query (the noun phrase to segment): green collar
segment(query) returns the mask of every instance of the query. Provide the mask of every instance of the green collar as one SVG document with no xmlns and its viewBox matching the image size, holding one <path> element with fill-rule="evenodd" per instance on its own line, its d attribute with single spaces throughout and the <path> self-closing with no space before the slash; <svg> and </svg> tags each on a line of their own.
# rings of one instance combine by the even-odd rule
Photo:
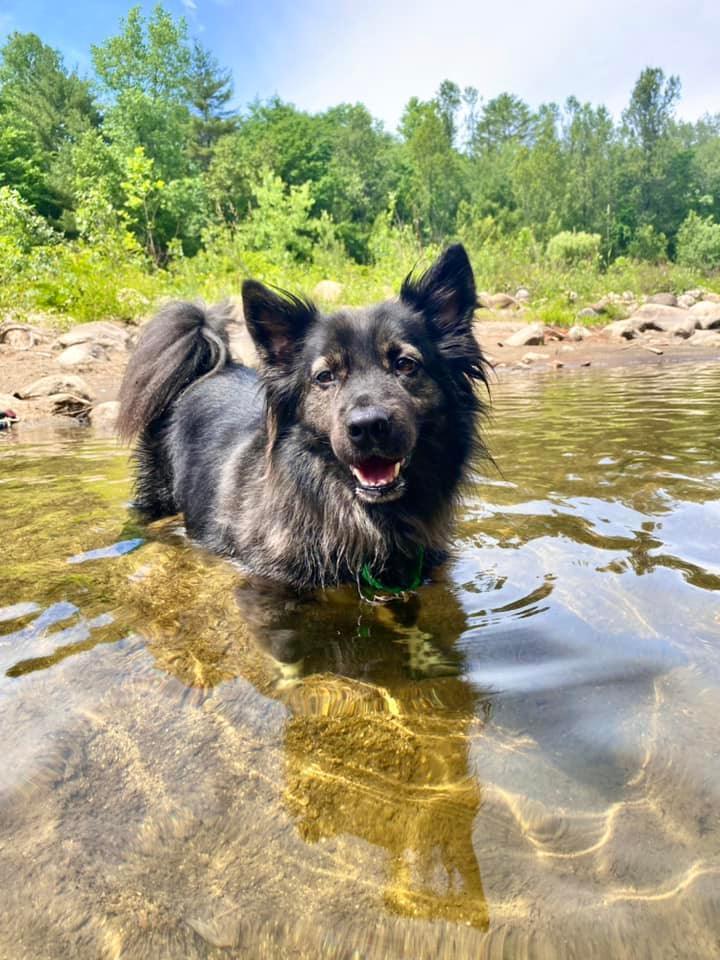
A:
<svg viewBox="0 0 720 960">
<path fill-rule="evenodd" d="M 367 597 L 362 584 L 361 589 L 366 599 L 379 599 L 397 597 L 416 591 L 422 583 L 422 570 L 425 551 L 421 545 L 418 549 L 416 568 L 410 583 L 404 587 L 397 587 L 385 585 L 373 576 L 367 563 L 361 567 L 361 578 L 366 586 L 372 589 L 373 593 L 371 597 Z"/>
</svg>

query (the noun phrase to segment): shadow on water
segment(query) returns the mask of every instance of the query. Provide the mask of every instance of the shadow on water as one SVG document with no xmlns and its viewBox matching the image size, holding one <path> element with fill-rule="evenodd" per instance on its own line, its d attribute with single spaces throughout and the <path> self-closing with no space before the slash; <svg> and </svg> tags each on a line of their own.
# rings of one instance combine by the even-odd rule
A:
<svg viewBox="0 0 720 960">
<path fill-rule="evenodd" d="M 643 957 L 717 956 L 720 918 L 720 775 L 717 700 L 720 690 L 720 467 L 717 444 L 720 371 L 711 367 L 622 377 L 522 379 L 499 389 L 492 444 L 504 478 L 478 474 L 461 519 L 456 558 L 445 573 L 411 602 L 372 607 L 350 589 L 327 591 L 310 604 L 270 595 L 241 578 L 231 566 L 187 545 L 177 517 L 145 528 L 128 513 L 127 455 L 111 442 L 80 431 L 22 438 L 0 448 L 0 536 L 6 549 L 0 593 L 0 710 L 5 764 L 0 765 L 0 885 L 6 893 L 0 956 L 207 957 Z M 266 606 L 283 606 L 276 630 L 263 626 Z"/>
</svg>

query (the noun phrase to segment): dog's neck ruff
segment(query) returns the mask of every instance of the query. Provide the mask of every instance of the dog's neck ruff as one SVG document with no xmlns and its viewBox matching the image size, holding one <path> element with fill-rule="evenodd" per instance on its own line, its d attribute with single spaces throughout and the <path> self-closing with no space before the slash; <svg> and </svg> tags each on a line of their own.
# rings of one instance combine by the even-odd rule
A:
<svg viewBox="0 0 720 960">
<path fill-rule="evenodd" d="M 416 591 L 422 583 L 422 571 L 425 553 L 424 546 L 418 548 L 416 563 L 410 583 L 406 586 L 388 586 L 373 576 L 368 563 L 363 564 L 360 575 L 361 580 L 360 588 L 363 598 L 371 602 L 380 603 L 395 599 L 401 599 Z"/>
</svg>

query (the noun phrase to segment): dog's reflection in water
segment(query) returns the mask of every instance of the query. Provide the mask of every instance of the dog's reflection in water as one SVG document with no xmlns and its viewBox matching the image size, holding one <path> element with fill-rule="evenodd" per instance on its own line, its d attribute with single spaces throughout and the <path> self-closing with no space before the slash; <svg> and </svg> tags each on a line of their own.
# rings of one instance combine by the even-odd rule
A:
<svg viewBox="0 0 720 960">
<path fill-rule="evenodd" d="M 453 645 L 466 623 L 452 591 L 440 583 L 423 588 L 421 605 L 414 599 L 373 608 L 347 593 L 307 605 L 285 604 L 271 591 L 269 630 L 259 629 L 265 600 L 262 589 L 238 592 L 242 612 L 254 624 L 253 635 L 269 656 L 276 679 L 269 692 L 286 704 L 290 712 L 285 734 L 286 778 L 285 801 L 307 843 L 348 833 L 388 850 L 391 868 L 384 895 L 388 908 L 404 915 L 464 922 L 484 929 L 488 923 L 488 912 L 473 842 L 473 823 L 481 801 L 479 785 L 468 769 L 469 734 L 487 721 L 489 707 L 462 677 L 462 659 Z"/>
</svg>

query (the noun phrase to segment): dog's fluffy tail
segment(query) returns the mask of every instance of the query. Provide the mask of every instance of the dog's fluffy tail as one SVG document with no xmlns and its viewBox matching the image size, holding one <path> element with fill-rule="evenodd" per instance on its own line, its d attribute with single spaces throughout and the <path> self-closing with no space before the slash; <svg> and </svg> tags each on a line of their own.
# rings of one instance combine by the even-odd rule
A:
<svg viewBox="0 0 720 960">
<path fill-rule="evenodd" d="M 143 432 L 164 414 L 182 391 L 192 383 L 221 369 L 228 362 L 229 352 L 226 325 L 230 318 L 231 309 L 227 304 L 207 310 L 202 304 L 184 302 L 172 302 L 163 307 L 144 329 L 127 368 L 119 393 L 120 409 L 116 428 L 123 439 L 128 440 Z"/>
</svg>

